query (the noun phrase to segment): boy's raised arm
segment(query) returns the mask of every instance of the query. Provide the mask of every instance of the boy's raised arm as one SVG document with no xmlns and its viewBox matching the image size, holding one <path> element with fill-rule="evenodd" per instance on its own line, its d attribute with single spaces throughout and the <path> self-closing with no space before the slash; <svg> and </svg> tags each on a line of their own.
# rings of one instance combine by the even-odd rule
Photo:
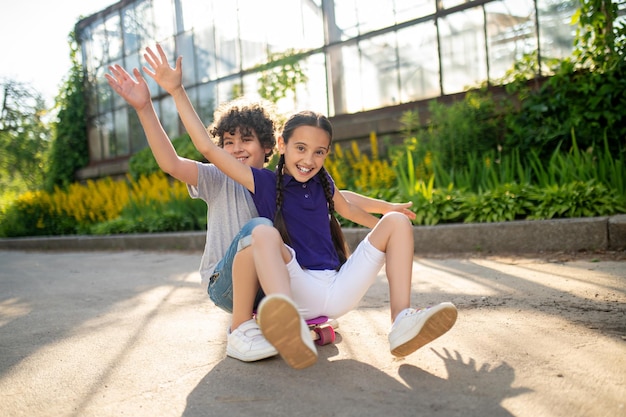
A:
<svg viewBox="0 0 626 417">
<path fill-rule="evenodd" d="M 250 191 L 254 193 L 254 179 L 250 167 L 242 164 L 226 151 L 215 144 L 211 139 L 204 125 L 197 114 L 182 84 L 182 57 L 178 57 L 174 68 L 171 67 L 161 46 L 156 44 L 158 54 L 148 47 L 144 56 L 149 66 L 144 66 L 143 70 L 173 97 L 180 117 L 195 146 L 208 160 L 214 164 L 227 175 L 243 185 Z"/>
</svg>

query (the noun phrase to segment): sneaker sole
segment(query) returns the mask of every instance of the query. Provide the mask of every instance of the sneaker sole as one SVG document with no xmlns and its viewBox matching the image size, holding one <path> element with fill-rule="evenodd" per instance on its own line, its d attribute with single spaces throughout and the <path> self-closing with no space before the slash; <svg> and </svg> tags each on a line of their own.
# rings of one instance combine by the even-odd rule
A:
<svg viewBox="0 0 626 417">
<path fill-rule="evenodd" d="M 260 327 L 264 336 L 276 349 L 280 355 L 291 368 L 298 369 L 302 369 L 313 365 L 317 360 L 317 354 L 311 350 L 302 339 L 301 321 L 302 321 L 298 312 L 291 303 L 281 298 L 268 298 L 260 307 L 258 317 Z M 308 331 L 304 334 L 308 335 Z"/>
<path fill-rule="evenodd" d="M 397 357 L 405 357 L 441 336 L 451 329 L 456 321 L 458 313 L 454 306 L 446 306 L 434 314 L 425 321 L 418 335 L 407 342 L 395 348 L 390 352 Z"/>
<path fill-rule="evenodd" d="M 227 348 L 226 353 L 229 357 L 245 362 L 252 362 L 259 361 L 276 356 L 279 353 L 275 351 L 273 352 L 266 352 L 252 356 L 246 356 L 242 355 L 235 351 Z"/>
</svg>

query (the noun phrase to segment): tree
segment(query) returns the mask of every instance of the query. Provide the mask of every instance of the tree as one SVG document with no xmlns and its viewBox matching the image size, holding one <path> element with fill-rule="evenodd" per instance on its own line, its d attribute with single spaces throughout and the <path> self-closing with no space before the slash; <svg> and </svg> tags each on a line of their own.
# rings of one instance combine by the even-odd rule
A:
<svg viewBox="0 0 626 417">
<path fill-rule="evenodd" d="M 28 189 L 38 188 L 42 183 L 44 176 L 47 150 L 49 146 L 50 131 L 44 119 L 47 112 L 43 97 L 29 85 L 12 80 L 4 79 L 0 82 L 2 106 L 0 113 L 0 167 L 0 188 L 4 193 L 9 192 L 19 193 Z"/>
<path fill-rule="evenodd" d="M 51 148 L 48 169 L 45 184 L 45 188 L 50 191 L 56 186 L 65 188 L 75 180 L 75 172 L 86 165 L 89 159 L 87 134 L 86 103 L 84 85 L 84 72 L 78 56 L 78 45 L 73 31 L 69 36 L 70 56 L 72 66 L 62 89 L 56 99 L 56 104 L 58 111 L 58 117 L 54 125 L 54 138 Z"/>
</svg>

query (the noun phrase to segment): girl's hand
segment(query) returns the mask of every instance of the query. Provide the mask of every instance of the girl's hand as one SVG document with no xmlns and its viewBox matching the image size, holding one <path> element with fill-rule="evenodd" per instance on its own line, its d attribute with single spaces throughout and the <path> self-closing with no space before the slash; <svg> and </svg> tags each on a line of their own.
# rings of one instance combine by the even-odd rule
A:
<svg viewBox="0 0 626 417">
<path fill-rule="evenodd" d="M 389 203 L 390 207 L 390 209 L 386 212 L 390 212 L 395 211 L 403 214 L 410 219 L 413 220 L 416 218 L 416 213 L 412 212 L 414 211 L 409 210 L 409 207 L 411 207 L 413 203 L 411 202 L 407 202 L 409 203 Z"/>
<path fill-rule="evenodd" d="M 175 68 L 171 68 L 166 55 L 160 44 L 156 45 L 158 56 L 149 46 L 146 50 L 144 57 L 150 67 L 144 66 L 143 70 L 161 86 L 165 90 L 171 95 L 172 95 L 182 87 L 182 56 L 177 57 Z"/>
<path fill-rule="evenodd" d="M 114 91 L 118 94 L 130 105 L 137 111 L 140 111 L 148 105 L 151 99 L 149 89 L 146 83 L 138 69 L 132 70 L 136 80 L 121 66 L 116 64 L 109 67 L 110 74 L 106 72 L 105 77 L 108 83 Z"/>
</svg>

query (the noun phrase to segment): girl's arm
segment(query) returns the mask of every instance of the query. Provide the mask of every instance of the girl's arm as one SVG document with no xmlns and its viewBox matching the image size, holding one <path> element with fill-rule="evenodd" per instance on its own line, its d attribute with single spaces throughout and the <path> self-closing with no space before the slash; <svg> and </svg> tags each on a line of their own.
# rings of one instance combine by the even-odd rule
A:
<svg viewBox="0 0 626 417">
<path fill-rule="evenodd" d="M 394 211 L 400 212 L 410 219 L 415 219 L 417 215 L 408 208 L 413 204 L 412 202 L 402 203 L 391 203 L 383 200 L 367 197 L 351 191 L 345 190 L 341 190 L 341 193 L 347 201 L 358 206 L 369 213 L 384 214 Z"/>
<path fill-rule="evenodd" d="M 163 171 L 177 179 L 193 186 L 197 186 L 198 171 L 196 162 L 188 159 L 179 157 L 171 143 L 158 118 L 151 99 L 149 89 L 144 79 L 137 69 L 132 70 L 136 80 L 124 69 L 118 65 L 109 66 L 110 73 L 105 74 L 108 83 L 114 91 L 122 97 L 128 104 L 134 108 L 146 135 L 148 143 L 157 163 Z"/>
<path fill-rule="evenodd" d="M 367 212 L 357 205 L 347 200 L 339 190 L 336 187 L 333 198 L 335 209 L 339 215 L 349 220 L 369 228 L 373 228 L 379 220 L 378 218 Z"/>
<path fill-rule="evenodd" d="M 182 56 L 177 58 L 175 68 L 171 67 L 161 46 L 156 44 L 158 55 L 151 49 L 147 47 L 147 53 L 143 55 L 150 67 L 144 66 L 143 70 L 173 97 L 180 117 L 197 150 L 229 177 L 245 186 L 249 191 L 254 192 L 254 179 L 250 167 L 241 163 L 235 158 L 222 148 L 218 147 L 211 139 L 205 127 L 194 109 L 182 84 Z"/>
</svg>

